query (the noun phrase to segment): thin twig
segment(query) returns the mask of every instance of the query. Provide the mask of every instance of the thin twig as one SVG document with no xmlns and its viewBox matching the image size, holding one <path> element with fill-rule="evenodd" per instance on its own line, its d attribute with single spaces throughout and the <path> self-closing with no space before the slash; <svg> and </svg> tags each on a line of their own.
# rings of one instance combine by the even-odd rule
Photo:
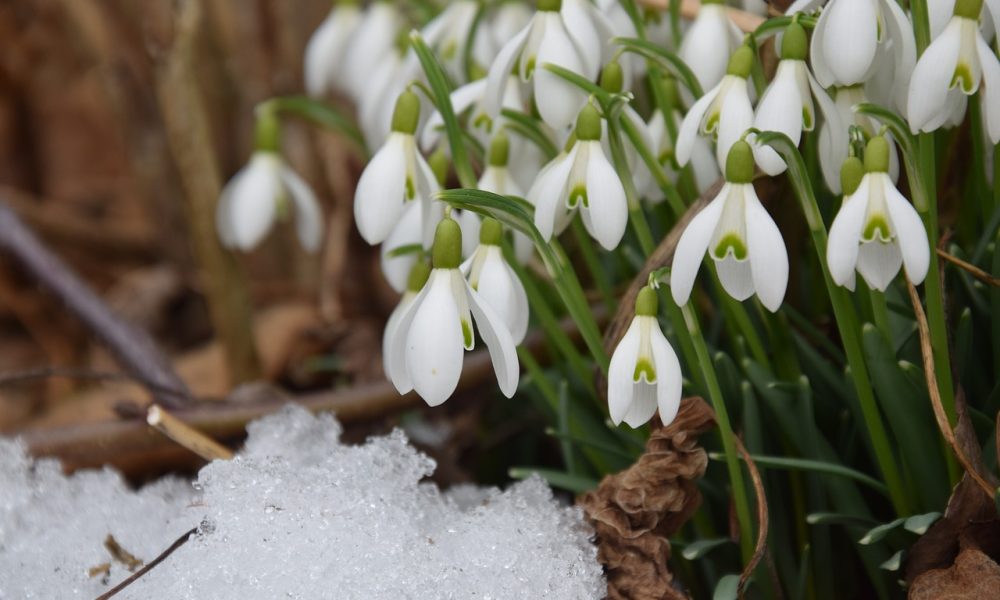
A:
<svg viewBox="0 0 1000 600">
<path fill-rule="evenodd" d="M 929 326 L 926 315 L 915 287 L 908 279 L 907 286 L 917 322 L 925 377 L 932 406 L 939 429 L 967 473 L 979 486 L 989 498 L 993 498 L 996 491 L 993 486 L 984 479 L 973 462 L 969 459 L 963 451 L 950 424 L 942 403 L 940 391 L 935 375 L 935 364 L 930 336 Z"/>
<path fill-rule="evenodd" d="M 966 271 L 976 279 L 988 285 L 996 287 L 1000 287 L 1000 280 L 983 270 L 953 255 L 946 252 L 940 248 L 936 250 L 939 257 L 952 264 Z"/>
<path fill-rule="evenodd" d="M 765 18 L 758 15 L 730 7 L 725 7 L 731 20 L 744 32 L 751 32 L 764 22 Z M 701 2 L 698 0 L 681 0 L 680 14 L 687 19 L 694 19 L 698 14 L 701 8 Z M 668 10 L 671 0 L 639 0 L 639 3 L 649 8 L 660 10 Z"/>
<path fill-rule="evenodd" d="M 100 371 L 83 368 L 65 368 L 48 366 L 25 370 L 5 373 L 0 373 L 0 388 L 32 381 L 51 378 L 61 378 L 107 382 L 135 382 L 153 391 L 166 395 L 178 397 L 185 401 L 193 398 L 188 391 L 159 386 L 139 380 L 133 375 L 128 373 Z"/>
<path fill-rule="evenodd" d="M 176 540 L 164 551 L 145 566 L 107 592 L 99 596 L 94 600 L 108 600 L 123 590 L 159 564 L 187 542 L 193 534 L 197 532 L 197 528 L 192 528 L 186 532 Z"/>
<path fill-rule="evenodd" d="M 0 250 L 10 255 L 45 289 L 64 303 L 67 308 L 115 357 L 124 369 L 149 386 L 160 403 L 175 408 L 185 405 L 185 397 L 176 393 L 167 395 L 156 391 L 166 389 L 187 393 L 187 387 L 173 370 L 168 360 L 161 353 L 147 334 L 114 314 L 101 298 L 73 273 L 56 255 L 49 251 L 12 210 L 0 199 Z"/>
<path fill-rule="evenodd" d="M 228 460 L 233 457 L 232 451 L 218 443 L 211 438 L 191 427 L 159 406 L 154 404 L 149 408 L 147 416 L 147 423 L 180 445 L 208 461 L 219 459 Z"/>
<path fill-rule="evenodd" d="M 751 456 L 738 436 L 734 435 L 735 444 L 747 466 L 755 491 L 757 502 L 758 532 L 754 552 L 752 558 L 745 566 L 740 577 L 738 587 L 738 595 L 741 600 L 744 596 L 746 585 L 765 553 L 769 527 L 769 514 L 765 491 L 759 471 Z"/>
</svg>

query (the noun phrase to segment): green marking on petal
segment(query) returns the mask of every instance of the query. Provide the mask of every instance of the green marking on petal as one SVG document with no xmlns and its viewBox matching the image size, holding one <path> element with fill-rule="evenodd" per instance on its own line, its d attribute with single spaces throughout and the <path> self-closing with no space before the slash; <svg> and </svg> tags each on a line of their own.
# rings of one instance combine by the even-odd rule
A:
<svg viewBox="0 0 1000 600">
<path fill-rule="evenodd" d="M 464 346 L 467 348 L 471 347 L 473 344 L 473 337 L 471 325 L 467 320 L 463 319 L 461 321 L 461 326 Z"/>
<path fill-rule="evenodd" d="M 669 165 L 670 166 L 674 165 L 675 154 L 673 148 L 667 148 L 658 154 L 657 159 L 660 164 L 665 166 Z"/>
<path fill-rule="evenodd" d="M 446 45 L 441 51 L 441 58 L 446 61 L 450 61 L 456 56 L 458 48 L 457 44 L 454 40 L 450 40 Z"/>
<path fill-rule="evenodd" d="M 704 126 L 703 131 L 706 135 L 707 134 L 715 132 L 718 126 L 720 119 L 720 110 L 716 110 L 709 114 Z"/>
<path fill-rule="evenodd" d="M 968 95 L 973 93 L 975 85 L 972 74 L 971 69 L 967 64 L 959 63 L 956 67 L 950 86 L 952 88 L 959 86 L 964 94 Z"/>
<path fill-rule="evenodd" d="M 736 259 L 740 261 L 745 260 L 748 255 L 748 251 L 746 243 L 737 233 L 728 233 L 722 237 L 713 252 L 713 257 L 718 260 L 723 260 L 731 252 Z"/>
<path fill-rule="evenodd" d="M 812 112 L 806 107 L 803 107 L 802 113 L 803 129 L 807 131 L 812 131 L 814 127 L 814 120 Z"/>
<path fill-rule="evenodd" d="M 488 132 L 492 130 L 492 126 L 493 120 L 485 113 L 479 113 L 473 120 L 473 126 L 478 129 L 482 129 Z"/>
<path fill-rule="evenodd" d="M 405 187 L 406 199 L 411 200 L 415 198 L 415 185 L 412 178 L 408 175 L 405 180 Z"/>
<path fill-rule="evenodd" d="M 536 57 L 530 57 L 527 62 L 524 75 L 523 74 L 524 79 L 531 79 L 536 66 Z"/>
<path fill-rule="evenodd" d="M 647 383 L 656 383 L 656 372 L 652 363 L 647 358 L 639 358 L 636 365 L 633 375 L 633 382 L 639 382 L 643 376 Z"/>
<path fill-rule="evenodd" d="M 585 207 L 589 207 L 589 204 L 586 187 L 582 185 L 578 185 L 573 188 L 570 193 L 567 202 L 568 208 L 576 208 L 580 202 Z"/>
<path fill-rule="evenodd" d="M 868 220 L 862 234 L 862 239 L 867 242 L 877 239 L 883 243 L 888 243 L 892 241 L 891 231 L 887 217 L 880 214 L 874 214 Z"/>
</svg>

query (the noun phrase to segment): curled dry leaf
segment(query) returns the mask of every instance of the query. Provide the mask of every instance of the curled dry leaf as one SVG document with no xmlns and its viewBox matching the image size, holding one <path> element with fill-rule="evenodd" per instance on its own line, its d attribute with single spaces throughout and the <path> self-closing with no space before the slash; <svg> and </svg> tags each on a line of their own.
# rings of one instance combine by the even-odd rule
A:
<svg viewBox="0 0 1000 600">
<path fill-rule="evenodd" d="M 909 598 L 913 600 L 970 600 L 1000 597 L 1000 567 L 995 560 L 1000 522 L 993 521 L 988 525 L 975 531 L 967 531 L 968 535 L 959 536 L 962 549 L 951 566 L 947 568 L 929 570 L 915 579 L 910 589 Z"/>
<path fill-rule="evenodd" d="M 682 599 L 688 596 L 674 586 L 673 577 L 667 567 L 670 551 L 669 537 L 685 523 L 700 505 L 701 497 L 695 482 L 704 474 L 707 464 L 707 453 L 697 443 L 698 436 L 715 427 L 714 414 L 702 398 L 692 397 L 682 401 L 677 417 L 670 425 L 652 431 L 645 452 L 634 465 L 624 471 L 605 477 L 596 490 L 587 493 L 578 500 L 595 529 L 599 559 L 605 567 L 608 580 L 608 599 Z"/>
</svg>

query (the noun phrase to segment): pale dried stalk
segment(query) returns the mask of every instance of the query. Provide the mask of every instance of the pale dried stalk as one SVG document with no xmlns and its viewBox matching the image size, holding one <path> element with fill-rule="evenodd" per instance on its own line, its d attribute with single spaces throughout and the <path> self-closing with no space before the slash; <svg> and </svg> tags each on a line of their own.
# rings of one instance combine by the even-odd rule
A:
<svg viewBox="0 0 1000 600">
<path fill-rule="evenodd" d="M 731 20 L 744 32 L 752 32 L 764 22 L 765 18 L 745 11 L 729 7 L 725 7 Z M 702 3 L 698 0 L 681 0 L 681 7 L 680 11 L 682 16 L 688 19 L 694 19 L 700 10 Z M 646 7 L 661 10 L 668 10 L 671 0 L 639 0 L 640 4 Z"/>
<path fill-rule="evenodd" d="M 968 272 L 971 276 L 988 285 L 995 287 L 1000 287 L 1000 280 L 983 270 L 955 256 L 944 251 L 939 248 L 937 251 L 938 256 L 950 263 Z"/>
<path fill-rule="evenodd" d="M 233 452 L 197 430 L 191 427 L 156 404 L 149 407 L 147 415 L 147 423 L 180 445 L 208 461 L 219 459 L 228 460 L 233 457 Z"/>
<path fill-rule="evenodd" d="M 743 569 L 738 583 L 738 598 L 743 599 L 746 590 L 746 586 L 765 553 L 769 527 L 769 513 L 765 490 L 761 476 L 755 463 L 739 437 L 734 435 L 735 444 L 738 450 L 746 464 L 757 498 L 758 532 L 753 556 Z"/>
</svg>

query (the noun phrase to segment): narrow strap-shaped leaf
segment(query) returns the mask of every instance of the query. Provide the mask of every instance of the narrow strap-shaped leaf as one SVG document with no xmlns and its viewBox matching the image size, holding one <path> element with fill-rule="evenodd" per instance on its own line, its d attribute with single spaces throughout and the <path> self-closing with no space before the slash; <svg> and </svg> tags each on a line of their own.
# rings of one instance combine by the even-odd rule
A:
<svg viewBox="0 0 1000 600">
<path fill-rule="evenodd" d="M 696 98 L 701 97 L 704 91 L 690 67 L 676 54 L 648 41 L 635 38 L 617 37 L 612 42 L 623 47 L 627 51 L 639 54 L 655 60 L 671 71 Z"/>
</svg>

